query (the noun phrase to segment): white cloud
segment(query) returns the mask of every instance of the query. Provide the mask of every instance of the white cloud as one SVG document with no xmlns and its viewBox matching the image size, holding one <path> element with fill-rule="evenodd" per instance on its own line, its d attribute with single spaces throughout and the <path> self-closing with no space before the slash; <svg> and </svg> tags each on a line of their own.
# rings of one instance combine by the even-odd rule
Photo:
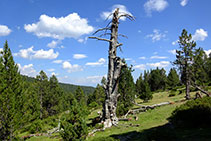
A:
<svg viewBox="0 0 211 141">
<path fill-rule="evenodd" d="M 179 40 L 175 40 L 177 41 L 174 41 L 173 40 L 172 45 L 176 45 L 177 44 Z"/>
<path fill-rule="evenodd" d="M 164 10 L 168 5 L 168 2 L 165 0 L 148 0 L 144 5 L 145 12 L 146 12 L 148 16 L 151 16 L 151 14 L 153 11 L 157 11 L 160 12 Z"/>
<path fill-rule="evenodd" d="M 65 47 L 62 45 L 59 47 L 58 45 L 62 42 L 60 40 L 56 41 L 54 40 L 46 45 L 50 48 L 59 48 L 60 49 Z"/>
<path fill-rule="evenodd" d="M 166 59 L 168 57 L 162 56 L 151 56 L 150 59 Z"/>
<path fill-rule="evenodd" d="M 144 60 L 147 58 L 145 57 L 139 57 L 139 59 Z"/>
<path fill-rule="evenodd" d="M 162 62 L 152 63 L 147 63 L 148 66 L 153 67 L 158 67 L 163 68 L 168 66 L 169 64 L 170 66 L 170 62 L 168 61 L 160 61 Z"/>
<path fill-rule="evenodd" d="M 21 74 L 33 77 L 34 77 L 39 73 L 33 68 L 33 64 L 24 65 L 23 68 L 19 63 L 18 66 Z"/>
<path fill-rule="evenodd" d="M 211 52 L 211 49 L 207 50 L 204 50 L 204 52 L 205 52 L 208 57 Z"/>
<path fill-rule="evenodd" d="M 97 66 L 102 65 L 107 61 L 103 58 L 101 58 L 96 62 L 89 62 L 85 64 L 88 66 Z"/>
<path fill-rule="evenodd" d="M 100 16 L 101 16 L 101 18 L 105 20 L 106 19 L 109 17 L 109 19 L 112 19 L 112 14 L 110 13 L 114 13 L 115 9 L 118 8 L 119 8 L 119 11 L 120 15 L 125 14 L 125 13 L 131 15 L 132 15 L 127 9 L 124 5 L 117 4 L 117 5 L 112 6 L 112 10 L 110 11 L 102 12 Z M 125 17 L 121 17 L 120 20 L 124 21 L 127 19 Z"/>
<path fill-rule="evenodd" d="M 56 70 L 52 68 L 51 69 L 47 69 L 47 71 L 52 72 Z"/>
<path fill-rule="evenodd" d="M 51 75 L 58 76 L 60 74 L 58 73 L 52 72 Z"/>
<path fill-rule="evenodd" d="M 174 50 L 169 50 L 168 52 L 174 55 L 176 55 L 176 49 L 172 49 Z"/>
<path fill-rule="evenodd" d="M 19 52 L 14 54 L 14 56 L 19 56 L 26 59 L 53 59 L 57 58 L 59 54 L 57 51 L 55 54 L 53 49 L 46 50 L 46 51 L 42 49 L 40 50 L 36 50 L 38 51 L 33 50 L 34 47 L 33 46 L 27 49 L 23 49 L 19 50 Z"/>
<path fill-rule="evenodd" d="M 8 35 L 13 31 L 10 29 L 5 25 L 0 25 L 0 36 L 6 36 Z"/>
<path fill-rule="evenodd" d="M 62 60 L 54 60 L 53 63 L 58 64 L 62 63 L 64 61 Z"/>
<path fill-rule="evenodd" d="M 35 34 L 36 36 L 41 37 L 49 37 L 57 39 L 71 38 L 75 38 L 76 39 L 85 34 L 87 34 L 91 33 L 94 29 L 92 26 L 88 25 L 88 23 L 87 19 L 81 18 L 77 13 L 74 13 L 70 14 L 65 17 L 55 18 L 57 17 L 50 17 L 46 15 L 41 15 L 38 22 L 26 25 L 24 25 L 24 27 L 27 32 L 31 32 Z"/>
<path fill-rule="evenodd" d="M 161 39 L 166 37 L 166 35 L 167 31 L 164 32 L 166 33 L 160 33 L 160 31 L 156 29 L 154 29 L 152 34 L 150 34 L 145 37 L 150 38 L 151 38 L 153 42 L 161 40 Z"/>
<path fill-rule="evenodd" d="M 0 52 L 3 51 L 3 48 L 0 48 Z"/>
<path fill-rule="evenodd" d="M 58 42 L 53 40 L 53 41 L 47 44 L 48 47 L 52 48 L 56 48 L 58 43 Z"/>
<path fill-rule="evenodd" d="M 62 65 L 63 65 L 63 69 L 66 69 L 69 73 L 78 71 L 82 71 L 83 69 L 77 64 L 73 64 L 75 65 L 70 64 L 68 61 L 64 61 Z"/>
<path fill-rule="evenodd" d="M 84 54 L 74 54 L 73 57 L 75 59 L 82 59 L 88 57 Z"/>
<path fill-rule="evenodd" d="M 136 69 L 145 70 L 146 68 L 147 67 L 143 64 L 139 64 L 141 65 L 136 65 L 132 68 Z"/>
<path fill-rule="evenodd" d="M 198 41 L 196 40 L 203 41 L 204 41 L 207 36 L 208 38 L 208 32 L 203 29 L 199 28 L 201 29 L 198 29 L 196 30 L 194 35 L 192 37 L 193 40 Z"/>
<path fill-rule="evenodd" d="M 181 0 L 180 5 L 182 6 L 186 6 L 188 2 L 188 0 Z"/>
</svg>

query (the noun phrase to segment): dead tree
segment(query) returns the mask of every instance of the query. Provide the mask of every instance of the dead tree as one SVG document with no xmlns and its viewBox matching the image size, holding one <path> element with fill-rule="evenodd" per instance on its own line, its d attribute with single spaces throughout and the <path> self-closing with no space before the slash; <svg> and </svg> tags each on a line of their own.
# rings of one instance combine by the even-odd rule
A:
<svg viewBox="0 0 211 141">
<path fill-rule="evenodd" d="M 105 31 L 105 33 L 97 37 L 88 37 L 90 38 L 109 42 L 109 46 L 108 67 L 107 81 L 105 87 L 104 85 L 105 91 L 106 99 L 103 106 L 103 110 L 102 121 L 104 125 L 104 128 L 107 128 L 118 124 L 118 119 L 116 115 L 117 101 L 117 100 L 120 95 L 119 93 L 118 95 L 118 88 L 120 73 L 121 69 L 125 64 L 123 63 L 121 58 L 117 56 L 117 48 L 123 45 L 123 44 L 118 42 L 118 36 L 124 36 L 118 34 L 118 30 L 119 22 L 120 18 L 125 17 L 131 20 L 134 20 L 134 17 L 128 14 L 124 13 L 125 14 L 119 13 L 119 8 L 117 8 L 113 14 L 112 21 L 109 23 L 107 27 L 100 29 L 97 30 L 94 34 L 98 33 L 100 31 Z M 110 39 L 99 38 L 105 35 L 109 35 Z M 111 31 L 110 32 L 110 33 L 107 32 Z"/>
</svg>

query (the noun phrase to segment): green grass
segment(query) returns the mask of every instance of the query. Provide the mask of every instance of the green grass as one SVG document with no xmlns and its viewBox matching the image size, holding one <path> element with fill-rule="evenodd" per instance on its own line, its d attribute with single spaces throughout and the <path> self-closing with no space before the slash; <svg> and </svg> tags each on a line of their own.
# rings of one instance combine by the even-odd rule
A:
<svg viewBox="0 0 211 141">
<path fill-rule="evenodd" d="M 169 125 L 167 120 L 171 115 L 172 111 L 178 106 L 185 102 L 177 103 L 156 108 L 152 110 L 148 110 L 147 112 L 137 114 L 139 120 L 135 121 L 135 120 L 131 114 L 132 121 L 120 121 L 118 126 L 116 127 L 109 128 L 104 131 L 95 133 L 94 136 L 87 137 L 87 140 L 96 141 L 108 141 L 121 139 L 122 140 L 178 140 L 211 140 L 211 134 L 210 136 L 211 129 L 172 129 Z M 177 94 L 176 96 L 170 97 L 168 92 L 153 93 L 153 99 L 144 104 L 142 100 L 138 99 L 135 102 L 146 105 L 150 105 L 168 101 L 171 102 L 175 102 L 184 99 L 185 94 L 183 93 L 179 95 Z M 27 140 L 34 141 L 44 141 L 53 140 L 57 141 L 62 139 L 61 138 L 58 133 L 50 137 L 46 137 L 42 136 L 38 137 L 33 137 Z M 87 120 L 87 124 L 89 124 L 93 118 L 98 116 L 97 112 L 103 109 L 96 109 L 88 116 Z M 130 124 L 139 124 L 139 127 L 131 127 Z M 195 93 L 191 93 L 191 97 L 194 97 Z M 136 108 L 136 106 L 133 107 Z M 89 129 L 92 130 L 92 128 Z"/>
</svg>

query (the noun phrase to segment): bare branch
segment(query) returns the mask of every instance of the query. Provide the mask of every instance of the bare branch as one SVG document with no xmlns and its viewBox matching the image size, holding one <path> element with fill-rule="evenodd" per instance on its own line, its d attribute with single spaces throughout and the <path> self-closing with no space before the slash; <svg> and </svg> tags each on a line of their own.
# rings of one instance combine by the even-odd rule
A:
<svg viewBox="0 0 211 141">
<path fill-rule="evenodd" d="M 98 36 L 100 37 L 108 35 L 111 35 L 111 33 L 105 33 L 100 35 Z"/>
<path fill-rule="evenodd" d="M 112 29 L 110 27 L 107 27 L 99 29 L 92 34 L 94 35 L 100 31 L 107 30 L 105 31 Z"/>
<path fill-rule="evenodd" d="M 118 36 L 124 37 L 128 39 L 128 37 L 127 36 L 122 34 L 118 34 Z"/>
<path fill-rule="evenodd" d="M 105 21 L 106 21 L 110 18 L 109 17 L 113 15 L 113 13 L 110 13 L 108 17 L 107 17 Z"/>
<path fill-rule="evenodd" d="M 95 39 L 104 41 L 111 42 L 113 41 L 110 40 L 97 37 L 88 37 L 91 39 Z"/>
<path fill-rule="evenodd" d="M 123 14 L 119 16 L 118 19 L 122 18 L 120 17 L 125 17 L 132 21 L 135 20 L 135 17 L 129 14 Z"/>
<path fill-rule="evenodd" d="M 120 43 L 116 45 L 116 48 L 122 46 L 124 44 Z"/>
</svg>

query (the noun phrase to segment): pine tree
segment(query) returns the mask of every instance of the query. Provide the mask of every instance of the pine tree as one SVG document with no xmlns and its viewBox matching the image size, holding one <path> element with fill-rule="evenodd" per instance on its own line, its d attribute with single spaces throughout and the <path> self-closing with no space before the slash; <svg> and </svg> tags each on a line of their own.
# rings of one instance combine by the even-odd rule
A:
<svg viewBox="0 0 211 141">
<path fill-rule="evenodd" d="M 121 69 L 121 73 L 119 81 L 119 87 L 118 91 L 120 95 L 119 100 L 118 98 L 117 112 L 117 116 L 122 115 L 126 114 L 126 113 L 133 104 L 135 97 L 136 92 L 135 91 L 135 86 L 133 78 L 131 73 L 132 71 L 132 67 L 133 66 L 129 67 L 126 66 Z M 123 62 L 125 62 L 124 59 Z"/>
<path fill-rule="evenodd" d="M 47 104 L 48 102 L 47 110 L 49 114 L 49 115 L 53 115 L 59 113 L 62 109 L 62 102 L 61 104 L 62 100 L 61 102 L 62 99 L 61 99 L 63 95 L 63 91 L 62 90 L 59 86 L 59 84 L 58 80 L 55 75 L 53 75 L 50 77 L 49 84 L 50 89 L 49 93 L 48 100 Z"/>
<path fill-rule="evenodd" d="M 171 89 L 179 85 L 180 83 L 179 76 L 176 71 L 176 69 L 172 68 L 171 68 L 167 77 L 167 83 L 168 85 Z"/>
<path fill-rule="evenodd" d="M 22 81 L 18 68 L 17 64 L 15 64 L 11 51 L 8 45 L 7 40 L 4 46 L 3 51 L 0 56 L 0 74 L 1 72 L 0 81 L 0 139 L 3 140 L 11 140 L 14 138 L 15 134 L 14 135 L 15 130 L 19 128 L 22 122 L 21 118 L 22 114 L 23 99 L 22 98 L 23 91 L 22 86 Z"/>
<path fill-rule="evenodd" d="M 86 120 L 85 120 L 87 115 L 85 114 L 84 113 L 84 108 L 79 105 L 76 100 L 73 100 L 71 105 L 69 109 L 69 113 L 62 116 L 61 121 L 61 128 L 64 130 L 60 132 L 60 133 L 62 137 L 65 141 L 76 140 L 85 140 L 88 133 L 88 129 L 86 124 Z"/>
<path fill-rule="evenodd" d="M 186 99 L 190 99 L 190 95 L 189 93 L 190 89 L 191 77 L 191 63 L 193 60 L 193 53 L 196 46 L 195 40 L 194 42 L 192 39 L 192 37 L 190 33 L 189 36 L 187 32 L 184 28 L 178 42 L 180 47 L 180 50 L 176 50 L 176 60 L 174 62 L 175 65 L 177 65 L 183 78 L 186 88 Z"/>
<path fill-rule="evenodd" d="M 103 87 L 101 85 L 97 84 L 97 86 L 92 94 L 89 95 L 88 98 L 87 104 L 94 108 L 93 106 L 103 106 L 103 103 L 105 99 L 105 91 Z"/>
<path fill-rule="evenodd" d="M 206 71 L 206 67 L 207 57 L 205 53 L 202 48 L 198 48 L 200 49 L 196 49 L 194 53 L 192 65 L 192 73 L 191 71 L 192 75 L 191 73 L 192 77 L 192 81 L 196 82 L 194 83 L 201 86 L 204 85 L 205 85 L 206 81 L 207 83 L 208 73 Z"/>
<path fill-rule="evenodd" d="M 146 78 L 146 80 L 144 79 L 143 81 L 142 75 L 142 73 L 138 79 L 137 78 L 136 85 L 136 91 L 138 94 L 139 98 L 145 100 L 143 101 L 147 101 L 153 98 L 150 88 L 150 87 L 148 83 Z M 145 74 L 146 76 L 146 73 Z"/>
<path fill-rule="evenodd" d="M 48 78 L 45 72 L 41 70 L 39 74 L 39 75 L 36 76 L 36 80 L 35 83 L 37 84 L 35 84 L 37 88 L 36 90 L 38 94 L 39 101 L 40 107 L 40 119 L 42 119 L 48 116 L 47 110 L 49 98 L 49 83 Z"/>
<path fill-rule="evenodd" d="M 81 87 L 79 86 L 78 86 L 75 92 L 75 99 L 76 99 L 78 103 L 85 105 L 86 104 L 86 100 L 85 95 Z"/>
</svg>

